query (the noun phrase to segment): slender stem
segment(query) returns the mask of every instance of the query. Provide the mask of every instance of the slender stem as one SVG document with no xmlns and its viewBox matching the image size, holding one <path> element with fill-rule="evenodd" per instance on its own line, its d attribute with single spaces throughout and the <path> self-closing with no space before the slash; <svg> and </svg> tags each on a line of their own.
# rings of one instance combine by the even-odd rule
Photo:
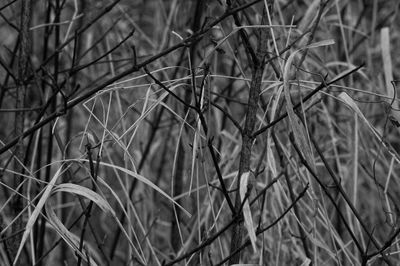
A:
<svg viewBox="0 0 400 266">
<path fill-rule="evenodd" d="M 258 45 L 256 55 L 257 59 L 252 62 L 253 69 L 252 70 L 252 79 L 250 85 L 248 102 L 245 123 L 242 133 L 242 145 L 241 149 L 237 181 L 237 190 L 235 202 L 235 213 L 239 215 L 239 211 L 241 204 L 239 190 L 241 175 L 250 171 L 250 163 L 253 142 L 254 138 L 252 137 L 255 125 L 259 99 L 259 97 L 261 90 L 261 82 L 265 67 L 264 60 L 268 51 L 266 49 L 269 36 L 269 30 L 265 29 L 261 29 L 258 38 Z M 231 254 L 234 252 L 240 247 L 242 240 L 243 223 L 237 220 L 233 228 L 231 237 L 230 250 Z M 229 260 L 229 264 L 237 264 L 240 260 L 240 252 L 236 252 Z M 267 20 L 267 16 L 265 8 L 264 8 L 262 20 L 262 25 L 266 24 Z M 269 8 L 272 8 L 273 1 L 268 1 Z"/>
</svg>

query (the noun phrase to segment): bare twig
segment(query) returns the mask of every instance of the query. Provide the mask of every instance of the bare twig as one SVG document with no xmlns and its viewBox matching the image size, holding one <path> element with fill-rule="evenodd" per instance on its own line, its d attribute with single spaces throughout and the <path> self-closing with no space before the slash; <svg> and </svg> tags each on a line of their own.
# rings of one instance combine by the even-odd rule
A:
<svg viewBox="0 0 400 266">
<path fill-rule="evenodd" d="M 238 193 L 236 193 L 235 206 L 235 211 L 238 215 L 241 204 L 239 190 L 241 175 L 250 171 L 250 163 L 253 141 L 253 131 L 255 126 L 258 104 L 261 87 L 261 82 L 265 66 L 264 60 L 267 53 L 267 41 L 269 36 L 269 30 L 265 29 L 260 29 L 260 34 L 258 35 L 257 60 L 252 62 L 252 79 L 250 84 L 248 104 L 246 112 L 246 118 L 244 127 L 242 133 L 242 148 L 241 148 L 237 182 Z M 243 223 L 238 220 L 234 225 L 232 232 L 230 248 L 231 253 L 235 252 L 241 245 L 242 239 Z M 229 260 L 229 264 L 235 264 L 239 263 L 240 257 L 240 252 L 236 252 Z M 266 24 L 267 18 L 267 12 L 264 7 L 262 21 L 262 25 Z M 269 9 L 273 6 L 273 1 L 268 1 Z"/>
</svg>

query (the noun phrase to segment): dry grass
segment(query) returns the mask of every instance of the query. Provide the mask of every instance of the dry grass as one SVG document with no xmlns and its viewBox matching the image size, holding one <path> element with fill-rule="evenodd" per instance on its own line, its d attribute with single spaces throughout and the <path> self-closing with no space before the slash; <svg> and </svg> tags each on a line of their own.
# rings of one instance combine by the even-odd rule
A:
<svg viewBox="0 0 400 266">
<path fill-rule="evenodd" d="M 266 13 L 261 12 L 270 1 L 261 1 L 243 9 L 239 6 L 253 1 L 232 1 L 233 9 L 227 9 L 228 1 L 208 1 L 203 7 L 195 1 L 172 0 L 166 1 L 103 1 L 33 1 L 30 27 L 30 60 L 25 77 L 19 76 L 17 60 L 20 55 L 18 33 L 21 13 L 18 2 L 4 1 L 0 21 L 0 85 L 0 151 L 1 173 L 0 186 L 0 265 L 226 265 L 240 257 L 240 262 L 249 265 L 396 265 L 400 259 L 399 250 L 400 179 L 399 104 L 397 94 L 400 64 L 397 48 L 400 42 L 400 23 L 397 1 L 275 1 Z M 256 69 L 251 49 L 258 55 L 266 48 L 265 66 L 253 112 L 251 96 Z M 23 136 L 15 132 L 16 99 L 20 81 L 28 87 L 24 108 Z M 236 256 L 232 247 L 234 227 L 241 228 L 240 254 Z M 16 197 L 23 200 L 22 211 L 14 215 Z M 22 220 L 23 229 L 15 232 L 13 225 Z M 260 47 L 261 35 L 268 36 L 266 44 Z M 249 168 L 241 168 L 247 153 Z M 17 144 L 25 151 L 20 155 L 14 150 Z M 250 115 L 254 116 L 254 128 L 248 125 Z M 16 176 L 22 180 L 15 185 Z"/>
</svg>

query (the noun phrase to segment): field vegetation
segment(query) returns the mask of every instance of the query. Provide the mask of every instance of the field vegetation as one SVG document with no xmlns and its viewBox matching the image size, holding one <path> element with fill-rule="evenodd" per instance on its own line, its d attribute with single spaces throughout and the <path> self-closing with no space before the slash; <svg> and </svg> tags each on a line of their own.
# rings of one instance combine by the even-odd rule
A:
<svg viewBox="0 0 400 266">
<path fill-rule="evenodd" d="M 400 33 L 399 2 L 395 0 L 348 1 L 334 0 L 136 0 L 2 0 L 0 7 L 0 265 L 340 265 L 399 265 L 400 259 L 400 112 L 398 92 L 400 75 Z"/>
</svg>

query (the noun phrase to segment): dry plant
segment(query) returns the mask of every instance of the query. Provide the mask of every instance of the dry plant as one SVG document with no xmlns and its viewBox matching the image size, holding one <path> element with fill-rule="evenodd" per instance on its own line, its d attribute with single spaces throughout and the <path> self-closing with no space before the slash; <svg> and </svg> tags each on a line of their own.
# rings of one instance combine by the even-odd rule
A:
<svg viewBox="0 0 400 266">
<path fill-rule="evenodd" d="M 228 0 L 224 1 L 154 0 L 133 1 L 123 0 L 3 0 L 0 5 L 0 168 L 0 265 L 397 265 L 400 260 L 400 231 L 399 140 L 400 112 L 397 94 L 400 64 L 397 48 L 400 44 L 399 1 L 279 0 Z"/>
</svg>

